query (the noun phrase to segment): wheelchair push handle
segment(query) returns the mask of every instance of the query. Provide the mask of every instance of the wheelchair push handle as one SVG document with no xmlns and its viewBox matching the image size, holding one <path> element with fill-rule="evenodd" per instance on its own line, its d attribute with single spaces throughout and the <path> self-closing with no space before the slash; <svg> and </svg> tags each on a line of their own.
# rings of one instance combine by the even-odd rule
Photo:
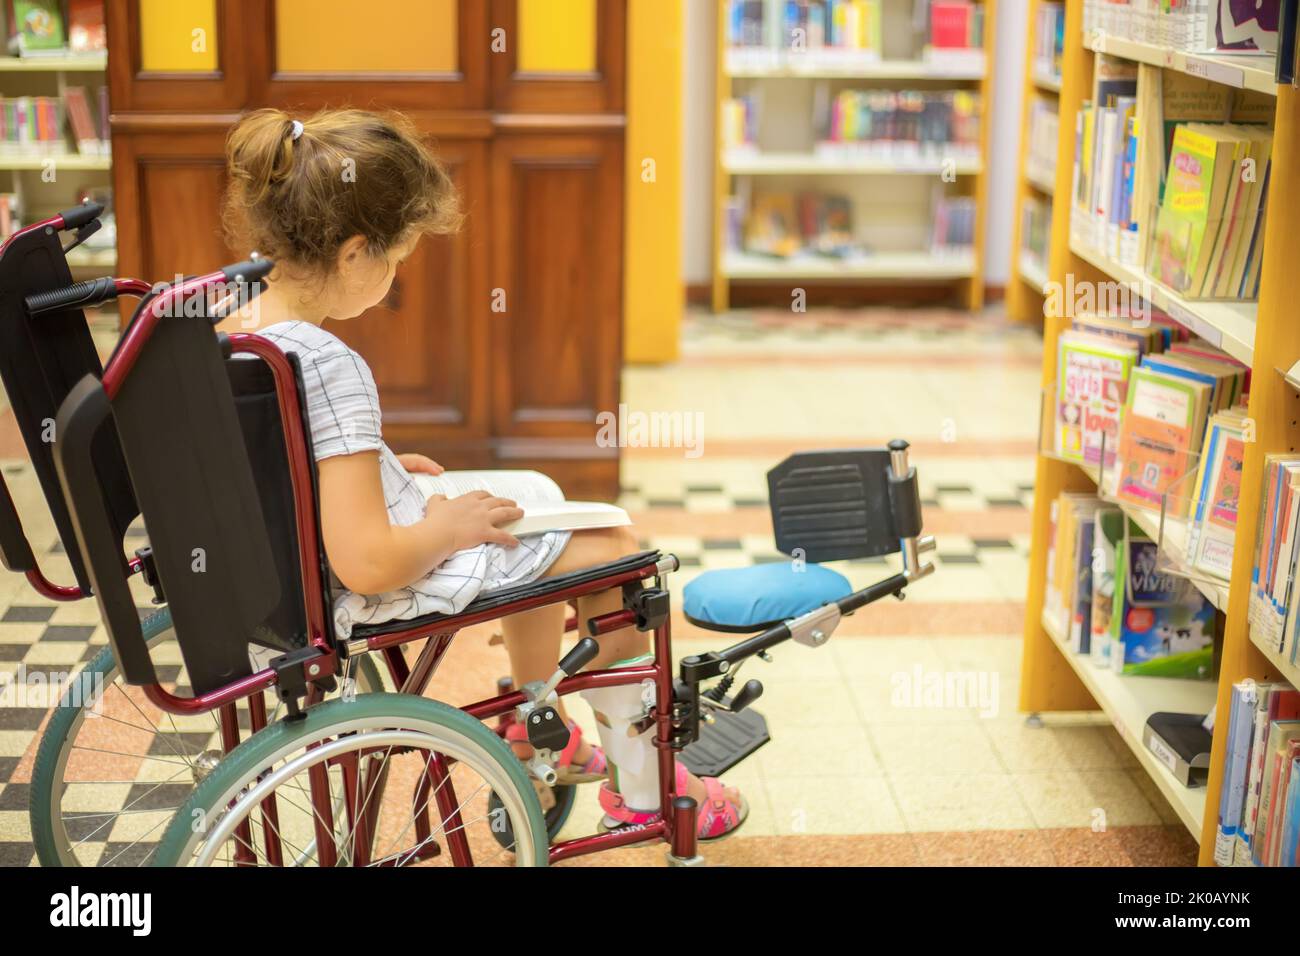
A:
<svg viewBox="0 0 1300 956">
<path fill-rule="evenodd" d="M 76 230 L 97 219 L 103 214 L 105 207 L 99 203 L 89 201 L 80 205 L 71 208 L 60 213 L 59 217 L 62 221 L 64 230 Z"/>
</svg>

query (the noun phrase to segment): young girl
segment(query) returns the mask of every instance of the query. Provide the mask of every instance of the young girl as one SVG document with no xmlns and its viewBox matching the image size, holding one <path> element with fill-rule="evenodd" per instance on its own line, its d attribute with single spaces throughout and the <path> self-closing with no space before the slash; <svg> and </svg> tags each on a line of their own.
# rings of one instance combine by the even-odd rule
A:
<svg viewBox="0 0 1300 956">
<path fill-rule="evenodd" d="M 323 112 L 301 122 L 277 110 L 260 110 L 245 117 L 229 134 L 227 220 L 235 248 L 254 249 L 277 263 L 272 280 L 251 314 L 226 319 L 222 330 L 257 333 L 300 357 L 314 453 L 318 463 L 321 523 L 325 551 L 342 592 L 335 605 L 336 629 L 345 638 L 355 625 L 460 611 L 481 593 L 614 560 L 639 550 L 635 536 L 625 528 L 513 537 L 502 528 L 523 515 L 515 502 L 481 492 L 423 500 L 409 473 L 441 473 L 441 466 L 421 455 L 396 455 L 383 443 L 376 383 L 363 358 L 321 327 L 326 318 L 342 322 L 364 314 L 387 296 L 397 267 L 424 235 L 453 233 L 460 223 L 452 181 L 404 119 L 355 110 Z M 638 734 L 633 726 L 645 713 L 639 686 L 583 692 L 597 715 L 604 752 L 582 741 L 577 726 L 563 761 L 569 779 L 604 779 L 608 752 L 608 776 L 599 796 L 607 828 L 651 821 L 658 815 L 658 773 L 651 729 Z M 560 656 L 566 607 L 560 604 L 505 618 L 503 632 L 517 686 L 550 676 Z M 748 813 L 742 796 L 714 779 L 697 779 L 678 764 L 677 786 L 698 800 L 700 839 L 715 839 L 735 831 Z M 603 636 L 594 669 L 650 660 L 648 637 L 630 628 Z M 622 608 L 621 592 L 617 589 L 578 600 L 580 620 Z M 516 753 L 526 758 L 532 751 L 516 741 Z"/>
</svg>

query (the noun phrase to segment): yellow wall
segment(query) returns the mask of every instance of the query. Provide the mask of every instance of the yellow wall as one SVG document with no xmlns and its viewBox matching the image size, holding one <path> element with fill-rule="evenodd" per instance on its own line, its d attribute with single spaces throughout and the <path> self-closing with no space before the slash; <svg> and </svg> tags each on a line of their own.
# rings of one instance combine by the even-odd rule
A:
<svg viewBox="0 0 1300 956">
<path fill-rule="evenodd" d="M 357 0 L 277 0 L 276 69 L 286 72 L 454 72 L 458 67 L 457 0 L 383 0 L 375 9 L 382 8 L 386 28 L 367 28 L 359 21 Z"/>
<path fill-rule="evenodd" d="M 140 0 L 141 47 L 142 69 L 146 72 L 212 72 L 216 70 L 219 39 L 216 28 L 216 0 Z M 202 49 L 196 50 L 196 30 L 205 31 L 197 40 Z"/>
<path fill-rule="evenodd" d="M 593 72 L 596 68 L 596 0 L 518 0 L 518 71 L 526 73 L 556 72 L 560 73 Z"/>
<path fill-rule="evenodd" d="M 629 0 L 627 105 L 625 255 L 625 360 L 632 363 L 665 362 L 677 359 L 685 293 L 682 275 L 682 0 Z M 654 181 L 645 181 L 647 159 L 654 161 Z"/>
</svg>

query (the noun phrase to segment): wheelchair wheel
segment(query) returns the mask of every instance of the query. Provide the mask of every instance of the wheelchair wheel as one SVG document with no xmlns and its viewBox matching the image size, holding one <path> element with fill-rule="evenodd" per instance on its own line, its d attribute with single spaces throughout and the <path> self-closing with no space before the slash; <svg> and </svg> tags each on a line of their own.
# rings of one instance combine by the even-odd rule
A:
<svg viewBox="0 0 1300 956">
<path fill-rule="evenodd" d="M 38 860 L 44 866 L 139 866 L 147 863 L 166 824 L 199 782 L 223 756 L 217 712 L 181 717 L 162 713 L 146 699 L 141 689 L 124 684 L 111 648 L 106 648 L 92 660 L 52 713 L 33 764 L 29 811 L 30 826 Z M 159 670 L 170 690 L 188 684 L 168 612 L 165 608 L 142 621 L 142 629 Z M 372 693 L 386 689 L 380 670 L 368 655 L 351 662 L 356 693 Z M 247 702 L 237 704 L 244 735 L 249 728 Z M 97 702 L 73 694 L 86 688 L 96 691 Z M 267 708 L 269 721 L 277 717 L 278 706 Z"/>
<path fill-rule="evenodd" d="M 153 858 L 154 866 L 235 866 L 244 865 L 324 866 L 491 865 L 545 866 L 549 855 L 542 810 L 524 769 L 507 746 L 490 728 L 454 707 L 412 695 L 370 694 L 315 706 L 301 720 L 281 721 L 250 737 L 227 756 L 199 786 L 169 824 Z M 493 833 L 508 827 L 514 836 L 513 852 L 499 845 Z M 490 793 L 498 795 L 500 806 L 494 812 L 488 807 Z"/>
<path fill-rule="evenodd" d="M 548 841 L 554 841 L 570 816 L 575 805 L 577 796 L 577 785 L 571 784 L 549 788 L 532 778 L 531 782 L 542 806 Z M 500 846 L 508 850 L 513 849 L 514 839 L 513 831 L 504 825 L 493 829 L 493 835 Z M 489 798 L 488 809 L 491 814 L 498 813 L 501 806 L 500 799 L 494 791 Z"/>
</svg>

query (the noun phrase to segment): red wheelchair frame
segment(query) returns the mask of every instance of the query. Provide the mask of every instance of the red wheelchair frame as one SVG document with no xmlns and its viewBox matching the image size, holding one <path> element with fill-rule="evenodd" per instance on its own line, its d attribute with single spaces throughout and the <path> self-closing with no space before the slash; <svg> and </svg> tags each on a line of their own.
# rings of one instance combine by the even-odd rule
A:
<svg viewBox="0 0 1300 956">
<path fill-rule="evenodd" d="M 235 703 L 247 699 L 253 734 L 267 726 L 265 691 L 275 689 L 295 715 L 299 696 L 310 706 L 324 696 L 321 687 L 343 671 L 345 659 L 360 653 L 381 652 L 393 683 L 401 692 L 422 696 L 459 629 L 528 610 L 654 579 L 656 589 L 679 564 L 674 556 L 650 552 L 610 565 L 607 573 L 584 572 L 573 584 L 559 578 L 514 602 L 467 609 L 459 615 L 390 623 L 380 631 L 345 641 L 334 641 L 327 616 L 328 584 L 324 577 L 313 467 L 294 366 L 278 347 L 256 334 L 230 333 L 229 353 L 253 356 L 265 363 L 274 380 L 290 472 L 307 637 L 305 646 L 268 667 L 203 693 L 181 698 L 155 681 L 142 687 L 149 700 L 162 711 L 179 716 L 217 710 L 226 754 L 241 742 Z M 653 840 L 665 841 L 675 862 L 698 861 L 695 800 L 676 791 L 674 764 L 678 754 L 696 738 L 700 716 L 699 681 L 724 675 L 731 665 L 795 635 L 794 621 L 774 626 L 720 653 L 682 661 L 683 681 L 674 683 L 669 615 L 663 612 L 648 619 L 631 606 L 586 622 L 591 637 L 630 627 L 653 632 L 653 663 L 574 674 L 559 681 L 554 692 L 560 696 L 583 690 L 654 682 L 659 704 L 651 713 L 660 774 L 660 818 L 652 822 L 551 844 L 550 862 Z M 229 285 L 233 277 L 260 279 L 269 271 L 269 263 L 253 261 L 158 289 L 132 279 L 99 280 L 45 293 L 43 308 L 72 307 L 106 301 L 121 294 L 145 297 L 101 375 L 100 384 L 109 402 L 116 398 L 161 322 L 194 297 L 206 302 Z M 905 570 L 820 610 L 834 610 L 835 619 L 885 595 L 897 595 L 931 568 L 919 566 L 917 534 L 899 540 Z M 496 720 L 501 734 L 517 709 L 531 699 L 520 689 L 463 706 L 463 711 L 481 721 Z M 420 791 L 433 793 L 441 813 L 456 815 L 458 804 L 444 757 L 430 753 Z M 322 866 L 337 862 L 332 832 L 321 825 L 333 816 L 328 788 L 313 780 L 312 804 L 317 813 L 318 849 Z M 54 585 L 32 560 L 25 574 L 38 593 L 55 600 L 73 600 L 88 596 L 81 587 Z M 455 865 L 473 865 L 472 854 L 463 828 L 453 825 L 446 832 L 449 856 Z M 237 863 L 254 862 L 247 821 L 237 830 Z M 409 665 L 401 646 L 422 639 L 427 643 Z M 55 217 L 28 230 L 71 228 L 62 217 Z M 127 560 L 126 575 L 149 571 L 139 557 Z M 427 801 L 416 830 L 422 841 L 429 833 Z M 908 475 L 904 442 L 892 462 Z M 352 861 L 368 862 L 370 847 L 358 845 Z M 441 849 L 431 840 L 424 843 L 426 856 L 436 855 Z M 78 542 L 87 561 L 91 560 L 78 528 Z M 122 660 L 118 640 L 109 626 L 114 650 Z M 282 859 L 279 851 L 267 845 L 269 859 Z M 578 630 L 578 622 L 570 616 L 566 630 Z M 350 821 L 363 833 L 366 821 Z"/>
</svg>

